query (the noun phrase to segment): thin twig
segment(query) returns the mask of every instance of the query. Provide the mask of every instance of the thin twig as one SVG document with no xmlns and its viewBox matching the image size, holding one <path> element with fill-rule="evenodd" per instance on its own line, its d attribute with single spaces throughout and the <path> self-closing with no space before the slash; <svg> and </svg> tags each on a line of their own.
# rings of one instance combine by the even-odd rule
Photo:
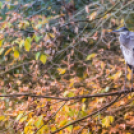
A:
<svg viewBox="0 0 134 134">
<path fill-rule="evenodd" d="M 27 65 L 32 63 L 32 61 L 28 62 L 26 62 L 15 66 L 1 73 L 0 74 L 1 75 L 5 74 L 13 70 L 22 66 Z"/>
<path fill-rule="evenodd" d="M 112 105 L 116 102 L 117 102 L 118 98 L 119 100 L 120 95 L 118 96 L 111 102 L 105 106 L 98 110 L 84 117 L 74 121 L 64 126 L 59 129 L 58 129 L 51 133 L 52 134 L 54 134 L 62 130 L 71 125 L 73 125 L 79 122 L 80 121 L 84 120 L 88 118 L 93 115 L 97 114 L 99 112 L 104 111 L 102 110 L 106 109 Z"/>
<path fill-rule="evenodd" d="M 47 123 L 60 111 L 66 103 L 65 101 L 60 107 L 50 118 L 47 122 Z M 44 124 L 38 129 L 33 133 L 36 134 L 45 124 L 46 126 L 46 123 Z"/>
</svg>

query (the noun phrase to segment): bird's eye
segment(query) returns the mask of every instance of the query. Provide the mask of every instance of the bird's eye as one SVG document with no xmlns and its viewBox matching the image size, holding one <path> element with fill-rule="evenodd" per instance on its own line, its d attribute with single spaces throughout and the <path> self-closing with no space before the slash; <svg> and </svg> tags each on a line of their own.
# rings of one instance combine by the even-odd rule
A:
<svg viewBox="0 0 134 134">
<path fill-rule="evenodd" d="M 123 28 L 123 30 L 127 31 L 127 28 Z"/>
</svg>

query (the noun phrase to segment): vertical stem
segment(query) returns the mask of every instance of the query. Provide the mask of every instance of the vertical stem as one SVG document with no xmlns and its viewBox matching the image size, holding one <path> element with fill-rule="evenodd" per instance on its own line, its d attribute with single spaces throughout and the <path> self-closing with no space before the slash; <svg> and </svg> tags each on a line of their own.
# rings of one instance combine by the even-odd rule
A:
<svg viewBox="0 0 134 134">
<path fill-rule="evenodd" d="M 133 88 L 133 74 L 134 68 L 132 66 L 132 68 L 131 72 L 132 70 L 131 75 L 131 91 Z"/>
<path fill-rule="evenodd" d="M 127 80 L 127 63 L 125 61 L 125 78 L 124 87 L 124 91 L 125 93 L 125 88 L 127 87 L 125 87 Z"/>
</svg>

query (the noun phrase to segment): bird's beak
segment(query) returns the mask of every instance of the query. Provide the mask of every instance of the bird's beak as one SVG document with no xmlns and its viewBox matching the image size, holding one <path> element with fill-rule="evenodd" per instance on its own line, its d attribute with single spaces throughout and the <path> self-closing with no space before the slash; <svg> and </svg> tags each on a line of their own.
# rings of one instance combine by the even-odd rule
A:
<svg viewBox="0 0 134 134">
<path fill-rule="evenodd" d="M 114 33 L 119 32 L 120 32 L 120 30 L 114 30 L 111 32 L 116 32 Z"/>
</svg>

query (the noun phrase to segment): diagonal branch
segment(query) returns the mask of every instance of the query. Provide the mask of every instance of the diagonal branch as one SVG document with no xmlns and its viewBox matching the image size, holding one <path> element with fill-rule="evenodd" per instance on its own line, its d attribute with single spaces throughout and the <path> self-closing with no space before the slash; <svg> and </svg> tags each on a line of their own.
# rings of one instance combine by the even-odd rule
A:
<svg viewBox="0 0 134 134">
<path fill-rule="evenodd" d="M 62 130 L 71 125 L 73 125 L 79 122 L 80 121 L 84 120 L 88 118 L 93 115 L 98 114 L 96 113 L 101 112 L 106 109 L 112 105 L 116 102 L 117 102 L 118 98 L 119 100 L 120 95 L 118 95 L 114 100 L 105 106 L 98 110 L 84 117 L 74 121 L 64 126 L 59 129 L 58 129 L 51 133 L 52 134 L 54 134 Z"/>
</svg>

